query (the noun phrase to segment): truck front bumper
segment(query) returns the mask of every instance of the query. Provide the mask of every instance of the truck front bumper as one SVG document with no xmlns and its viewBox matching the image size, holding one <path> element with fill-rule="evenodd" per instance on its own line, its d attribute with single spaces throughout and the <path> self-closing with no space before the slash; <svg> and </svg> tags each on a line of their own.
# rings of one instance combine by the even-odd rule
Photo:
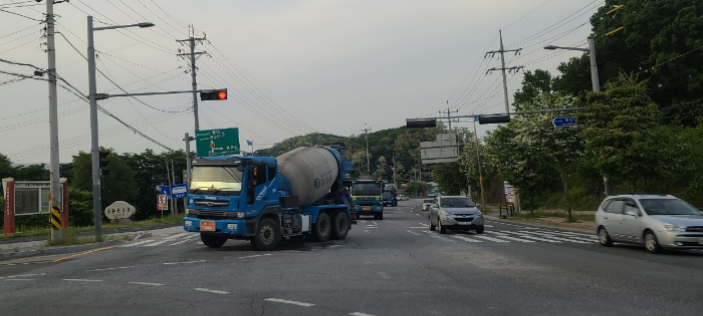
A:
<svg viewBox="0 0 703 316">
<path fill-rule="evenodd" d="M 383 212 L 383 204 L 363 205 L 357 204 L 356 206 L 357 214 L 360 215 L 371 215 L 378 214 L 382 212 Z"/>
<path fill-rule="evenodd" d="M 185 217 L 183 221 L 183 227 L 185 231 L 192 232 L 196 232 L 220 234 L 224 234 L 232 236 L 243 236 L 247 235 L 246 223 L 244 219 L 226 219 L 212 220 L 200 219 L 192 217 Z M 214 231 L 205 231 L 201 230 L 201 222 L 210 222 L 214 223 L 215 229 Z"/>
</svg>

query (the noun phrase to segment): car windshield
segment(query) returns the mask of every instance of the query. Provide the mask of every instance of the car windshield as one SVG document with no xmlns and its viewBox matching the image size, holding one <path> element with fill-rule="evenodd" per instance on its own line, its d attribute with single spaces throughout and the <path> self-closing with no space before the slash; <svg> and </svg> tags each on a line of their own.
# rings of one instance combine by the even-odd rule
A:
<svg viewBox="0 0 703 316">
<path fill-rule="evenodd" d="M 696 208 L 682 200 L 676 199 L 643 199 L 639 201 L 643 207 L 645 212 L 649 215 L 675 215 L 673 216 L 682 215 L 701 215 Z"/>
<path fill-rule="evenodd" d="M 234 167 L 216 166 L 195 166 L 192 171 L 192 179 L 190 189 L 190 193 L 202 193 L 228 195 L 240 195 L 242 188 L 243 173 L 239 171 Z"/>
<path fill-rule="evenodd" d="M 380 184 L 372 183 L 355 183 L 352 187 L 352 194 L 355 195 L 380 195 L 381 186 Z"/>
<path fill-rule="evenodd" d="M 462 208 L 475 207 L 475 204 L 467 198 L 445 198 L 441 200 L 441 206 L 447 208 Z"/>
<path fill-rule="evenodd" d="M 432 204 L 433 202 L 433 200 L 429 199 L 425 200 L 424 199 L 423 203 L 428 204 Z"/>
</svg>

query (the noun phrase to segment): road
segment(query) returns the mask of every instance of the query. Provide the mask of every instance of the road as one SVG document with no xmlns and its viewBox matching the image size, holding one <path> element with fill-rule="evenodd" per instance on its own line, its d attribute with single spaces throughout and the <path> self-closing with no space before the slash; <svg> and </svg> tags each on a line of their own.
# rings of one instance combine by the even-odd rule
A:
<svg viewBox="0 0 703 316">
<path fill-rule="evenodd" d="M 228 241 L 221 249 L 209 249 L 200 243 L 197 235 L 185 233 L 178 228 L 163 230 L 150 237 L 61 260 L 66 255 L 37 259 L 47 263 L 0 265 L 0 307 L 3 315 L 344 315 L 364 316 L 457 315 L 700 315 L 703 308 L 703 252 L 695 251 L 650 255 L 642 248 L 630 246 L 602 247 L 591 234 L 488 221 L 485 234 L 461 233 L 439 234 L 428 230 L 426 214 L 419 209 L 419 201 L 408 201 L 387 209 L 384 221 L 362 218 L 345 240 L 317 243 L 300 240 L 286 240 L 280 250 L 269 252 L 254 252 L 247 241 Z"/>
</svg>

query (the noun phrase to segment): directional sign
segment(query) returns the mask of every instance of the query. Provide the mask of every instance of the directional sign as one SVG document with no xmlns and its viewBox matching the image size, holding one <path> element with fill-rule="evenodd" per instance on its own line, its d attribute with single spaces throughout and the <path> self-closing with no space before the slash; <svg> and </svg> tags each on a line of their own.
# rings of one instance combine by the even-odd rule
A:
<svg viewBox="0 0 703 316">
<path fill-rule="evenodd" d="M 554 118 L 552 122 L 554 127 L 569 127 L 576 126 L 577 124 L 576 117 L 570 116 L 566 117 L 558 117 Z"/>
<path fill-rule="evenodd" d="M 196 141 L 197 157 L 218 156 L 240 155 L 240 146 L 238 128 L 227 128 L 229 129 L 206 130 L 196 131 Z"/>
<path fill-rule="evenodd" d="M 171 198 L 175 199 L 188 197 L 187 196 L 188 192 L 188 188 L 187 184 L 178 184 L 170 187 L 168 186 L 162 186 L 160 189 L 161 193 L 166 196 L 171 195 Z"/>
</svg>

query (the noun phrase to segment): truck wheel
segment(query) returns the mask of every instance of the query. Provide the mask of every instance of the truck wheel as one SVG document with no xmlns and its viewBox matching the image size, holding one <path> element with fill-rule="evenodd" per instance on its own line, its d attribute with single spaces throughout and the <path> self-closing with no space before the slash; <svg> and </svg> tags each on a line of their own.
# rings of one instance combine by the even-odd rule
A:
<svg viewBox="0 0 703 316">
<path fill-rule="evenodd" d="M 267 217 L 259 221 L 255 234 L 252 238 L 251 241 L 252 246 L 257 250 L 262 251 L 270 251 L 274 249 L 280 241 L 281 237 L 279 226 L 277 222 L 273 218 Z"/>
<path fill-rule="evenodd" d="M 380 213 L 378 216 L 379 221 L 380 220 L 383 220 L 383 213 Z"/>
<path fill-rule="evenodd" d="M 202 243 L 211 248 L 218 248 L 225 244 L 228 238 L 221 236 L 211 234 L 207 234 L 201 233 L 200 235 Z"/>
<path fill-rule="evenodd" d="M 333 223 L 332 228 L 332 239 L 342 240 L 345 239 L 349 231 L 350 222 L 347 213 L 343 211 L 335 212 L 332 222 Z"/>
<path fill-rule="evenodd" d="M 331 221 L 329 215 L 325 213 L 320 213 L 317 218 L 317 222 L 313 224 L 312 231 L 312 236 L 316 241 L 323 242 L 328 240 L 330 236 L 331 232 Z"/>
</svg>

